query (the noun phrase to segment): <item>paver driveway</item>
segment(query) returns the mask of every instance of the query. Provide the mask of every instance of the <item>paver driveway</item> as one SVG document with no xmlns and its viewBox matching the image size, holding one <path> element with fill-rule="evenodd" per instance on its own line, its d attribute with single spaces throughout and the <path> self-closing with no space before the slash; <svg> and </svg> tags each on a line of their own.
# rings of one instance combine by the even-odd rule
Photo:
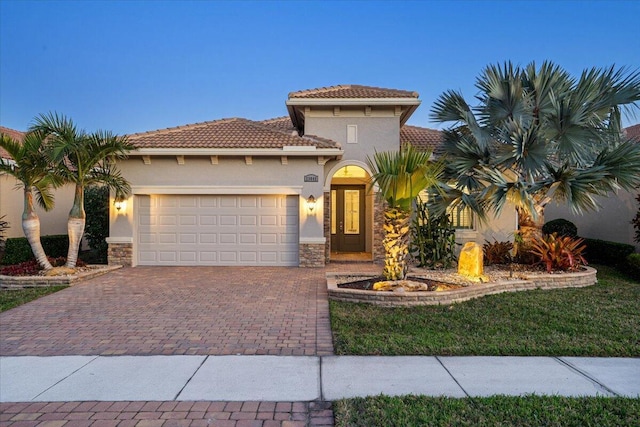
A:
<svg viewBox="0 0 640 427">
<path fill-rule="evenodd" d="M 276 267 L 140 267 L 123 269 L 81 283 L 52 295 L 0 314 L 0 355 L 8 356 L 25 355 L 49 356 L 54 355 L 225 355 L 232 354 L 255 355 L 327 355 L 333 353 L 324 272 L 345 267 L 335 266 L 316 269 Z M 359 265 L 361 271 L 377 271 L 380 267 Z"/>
</svg>

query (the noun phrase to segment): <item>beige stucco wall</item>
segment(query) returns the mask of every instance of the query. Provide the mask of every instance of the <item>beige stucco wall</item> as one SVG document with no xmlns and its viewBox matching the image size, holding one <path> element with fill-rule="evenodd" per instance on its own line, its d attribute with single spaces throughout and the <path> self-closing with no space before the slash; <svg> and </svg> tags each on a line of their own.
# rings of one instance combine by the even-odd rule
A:
<svg viewBox="0 0 640 427">
<path fill-rule="evenodd" d="M 517 213 L 512 205 L 507 204 L 498 216 L 489 213 L 486 222 L 482 222 L 477 218 L 475 218 L 475 226 L 474 230 L 456 230 L 456 242 L 462 245 L 467 242 L 476 242 L 482 246 L 485 242 L 502 241 L 508 241 L 513 242 L 514 238 L 514 233 L 517 229 Z M 458 250 L 462 247 L 459 245 Z"/>
<path fill-rule="evenodd" d="M 22 187 L 16 187 L 16 180 L 12 177 L 5 175 L 0 175 L 0 216 L 6 215 L 4 220 L 9 222 L 10 227 L 6 233 L 6 237 L 24 237 L 21 222 L 24 205 L 23 201 L 24 199 Z M 67 234 L 67 224 L 68 214 L 73 204 L 74 192 L 74 186 L 68 185 L 54 191 L 55 200 L 55 208 L 48 213 L 38 206 L 36 208 L 41 224 L 41 235 Z"/>
<path fill-rule="evenodd" d="M 136 195 L 151 194 L 296 194 L 300 197 L 300 240 L 324 239 L 323 224 L 323 166 L 318 163 L 317 157 L 301 158 L 290 156 L 284 165 L 281 158 L 253 156 L 249 165 L 244 157 L 218 157 L 218 164 L 212 164 L 210 157 L 184 157 L 184 164 L 179 165 L 175 157 L 152 156 L 150 165 L 144 164 L 140 157 L 134 157 L 118 163 L 123 175 L 131 184 L 134 195 L 127 201 L 126 211 L 118 213 L 111 208 L 110 221 L 110 237 L 117 239 L 133 238 L 135 234 L 135 224 L 134 219 Z M 315 210 L 310 213 L 306 206 L 306 199 L 312 194 L 317 200 Z M 318 174 L 318 182 L 303 182 L 306 174 Z"/>
<path fill-rule="evenodd" d="M 634 241 L 635 231 L 631 222 L 638 210 L 638 204 L 635 199 L 637 192 L 619 191 L 618 194 L 612 194 L 608 197 L 596 197 L 597 202 L 603 207 L 598 211 L 586 213 L 582 215 L 576 215 L 565 205 L 550 204 L 545 210 L 545 221 L 561 218 L 566 219 L 574 223 L 577 227 L 579 236 L 616 242 L 630 244 L 636 246 L 636 251 L 640 251 L 640 244 Z"/>
</svg>

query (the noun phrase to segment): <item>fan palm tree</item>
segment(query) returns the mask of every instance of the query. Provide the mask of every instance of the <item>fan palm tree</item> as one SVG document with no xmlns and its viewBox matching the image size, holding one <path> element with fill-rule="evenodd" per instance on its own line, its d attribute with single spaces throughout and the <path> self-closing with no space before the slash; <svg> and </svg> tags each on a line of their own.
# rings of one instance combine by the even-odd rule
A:
<svg viewBox="0 0 640 427">
<path fill-rule="evenodd" d="M 413 203 L 421 191 L 428 187 L 437 185 L 439 176 L 443 168 L 442 163 L 434 163 L 430 161 L 431 152 L 418 152 L 411 145 L 407 144 L 402 146 L 400 150 L 395 152 L 376 152 L 372 158 L 367 158 L 368 165 L 372 171 L 372 185 L 378 185 L 379 193 L 386 203 L 384 214 L 384 233 L 383 245 L 385 252 L 385 260 L 383 274 L 387 280 L 401 280 L 405 278 L 408 270 L 407 257 L 409 250 L 409 237 L 410 219 Z"/>
<path fill-rule="evenodd" d="M 544 208 L 550 202 L 567 203 L 575 213 L 598 209 L 594 196 L 603 195 L 620 188 L 630 190 L 640 184 L 640 144 L 624 141 L 621 136 L 621 109 L 631 113 L 640 99 L 640 72 L 613 68 L 585 70 L 579 78 L 572 78 L 562 67 L 546 61 L 538 69 L 534 62 L 522 69 L 509 63 L 488 66 L 477 79 L 476 86 L 479 90 L 477 106 L 470 106 L 459 92 L 447 91 L 439 97 L 431 111 L 432 120 L 453 125 L 444 132 L 444 150 L 447 156 L 446 178 L 454 185 L 441 200 L 440 210 L 450 203 L 458 203 L 471 208 L 485 221 L 487 212 L 499 213 L 508 200 L 518 211 L 519 239 L 526 248 L 539 233 L 544 222 Z"/>
<path fill-rule="evenodd" d="M 22 228 L 37 261 L 44 270 L 49 270 L 53 268 L 46 256 L 40 240 L 40 221 L 35 209 L 34 197 L 41 207 L 47 211 L 54 207 L 53 187 L 61 184 L 60 180 L 53 174 L 51 165 L 44 154 L 44 136 L 38 132 L 28 132 L 21 141 L 15 140 L 5 134 L 0 134 L 0 147 L 7 151 L 11 159 L 0 158 L 0 172 L 8 174 L 16 178 L 23 190 L 24 196 L 24 208 L 22 218 Z"/>
<path fill-rule="evenodd" d="M 71 119 L 53 113 L 42 115 L 37 117 L 31 129 L 47 136 L 49 147 L 49 154 L 52 162 L 57 165 L 56 173 L 63 181 L 75 184 L 75 193 L 73 205 L 69 214 L 68 226 L 69 246 L 66 267 L 74 268 L 76 264 L 81 241 L 85 225 L 84 190 L 87 185 L 98 184 L 105 185 L 115 192 L 117 198 L 126 197 L 130 192 L 130 185 L 117 168 L 115 164 L 116 160 L 126 158 L 127 153 L 135 147 L 128 142 L 126 137 L 115 135 L 108 131 L 99 131 L 89 134 L 77 128 Z"/>
</svg>

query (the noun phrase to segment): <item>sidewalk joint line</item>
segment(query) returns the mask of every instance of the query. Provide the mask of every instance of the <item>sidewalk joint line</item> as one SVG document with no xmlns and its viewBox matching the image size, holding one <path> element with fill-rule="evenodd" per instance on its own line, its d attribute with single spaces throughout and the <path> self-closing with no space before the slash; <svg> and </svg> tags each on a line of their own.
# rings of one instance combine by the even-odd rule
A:
<svg viewBox="0 0 640 427">
<path fill-rule="evenodd" d="M 596 379 L 585 372 L 576 367 L 567 361 L 563 360 L 562 357 L 555 356 L 553 358 L 573 371 L 577 373 L 590 381 L 594 383 L 608 393 L 612 394 L 615 397 L 621 397 L 620 395 Z"/>
<path fill-rule="evenodd" d="M 457 384 L 467 397 L 471 399 L 475 406 L 475 401 L 474 403 L 473 399 L 455 377 L 444 364 L 441 360 L 439 356 L 434 356 L 435 358 L 450 376 L 454 381 Z"/>
<path fill-rule="evenodd" d="M 323 357 L 318 357 L 319 361 L 319 396 L 321 401 L 324 401 L 323 380 Z"/>
<path fill-rule="evenodd" d="M 205 357 L 200 364 L 178 392 L 177 393 L 173 399 L 173 401 L 177 401 L 179 396 L 197 373 L 208 359 L 211 356 L 207 355 Z"/>
<path fill-rule="evenodd" d="M 94 361 L 100 357 L 100 355 L 97 355 L 94 357 L 86 363 L 75 370 L 66 376 L 47 388 L 41 392 L 39 393 L 31 399 L 32 401 L 48 391 L 60 383 L 64 381 Z"/>
</svg>

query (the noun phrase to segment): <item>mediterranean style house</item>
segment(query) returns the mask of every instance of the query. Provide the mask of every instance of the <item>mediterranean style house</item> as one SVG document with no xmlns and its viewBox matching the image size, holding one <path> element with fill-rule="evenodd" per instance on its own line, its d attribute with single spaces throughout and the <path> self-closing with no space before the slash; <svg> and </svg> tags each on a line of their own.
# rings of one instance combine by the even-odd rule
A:
<svg viewBox="0 0 640 427">
<path fill-rule="evenodd" d="M 298 266 L 305 267 L 322 266 L 347 254 L 357 254 L 360 260 L 379 261 L 383 259 L 382 203 L 371 186 L 367 158 L 376 152 L 397 150 L 402 143 L 409 143 L 420 149 L 438 152 L 442 134 L 437 130 L 407 125 L 407 121 L 421 104 L 417 92 L 355 85 L 341 85 L 290 93 L 286 101 L 287 116 L 261 121 L 238 118 L 224 119 L 128 135 L 138 149 L 118 165 L 133 189 L 128 200 L 110 200 L 109 263 L 129 266 L 144 265 Z M 480 225 L 468 211 L 451 211 L 458 243 L 512 240 L 518 224 L 515 209 L 505 208 L 500 216 Z M 546 220 L 561 216 L 576 222 L 581 236 L 632 243 L 633 232 L 616 229 L 636 215 L 636 204 L 620 210 L 617 196 L 604 200 L 614 208 L 594 214 L 589 221 L 597 226 L 589 228 L 564 213 L 547 208 Z M 12 227 L 8 237 L 21 236 L 22 192 L 15 189 L 15 180 L 0 175 L 0 215 L 7 215 Z M 41 214 L 42 234 L 61 234 L 66 232 L 67 213 L 73 202 L 73 188 L 62 188 L 56 194 L 56 210 Z M 599 216 L 612 214 L 625 220 L 601 222 Z M 592 235 L 593 229 L 605 230 L 606 236 Z M 17 132 L 1 127 L 2 133 Z"/>
<path fill-rule="evenodd" d="M 421 104 L 417 92 L 355 85 L 341 85 L 290 93 L 286 102 L 288 116 L 258 122 L 240 118 L 225 119 L 130 135 L 130 140 L 138 149 L 118 165 L 132 186 L 132 196 L 116 209 L 111 210 L 109 246 L 109 262 L 130 265 L 247 265 L 322 266 L 344 253 L 358 253 L 362 258 L 374 261 L 382 259 L 382 206 L 369 184 L 371 174 L 366 159 L 377 151 L 398 150 L 401 143 L 410 143 L 421 149 L 436 149 L 441 139 L 439 131 L 407 125 L 407 121 Z M 458 215 L 459 241 L 507 240 L 516 227 L 515 210 L 510 210 L 480 230 L 469 215 Z"/>
</svg>

